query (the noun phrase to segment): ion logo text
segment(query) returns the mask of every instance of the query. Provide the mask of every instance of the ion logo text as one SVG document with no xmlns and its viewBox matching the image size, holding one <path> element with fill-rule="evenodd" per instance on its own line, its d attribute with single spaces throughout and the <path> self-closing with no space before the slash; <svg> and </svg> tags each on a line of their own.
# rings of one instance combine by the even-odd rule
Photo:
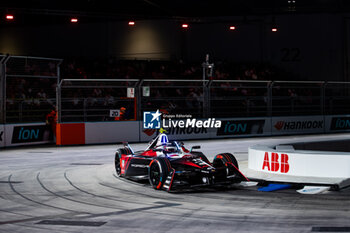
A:
<svg viewBox="0 0 350 233">
<path fill-rule="evenodd" d="M 43 136 L 45 129 L 46 131 L 46 126 L 42 125 L 34 125 L 30 126 L 20 126 L 14 127 L 13 132 L 12 139 L 12 143 L 19 143 L 36 142 L 43 141 Z"/>
<path fill-rule="evenodd" d="M 20 130 L 18 138 L 18 140 L 23 140 L 34 139 L 38 139 L 39 135 L 39 129 L 30 129 L 32 130 L 26 129 L 26 130 L 22 127 Z"/>
</svg>

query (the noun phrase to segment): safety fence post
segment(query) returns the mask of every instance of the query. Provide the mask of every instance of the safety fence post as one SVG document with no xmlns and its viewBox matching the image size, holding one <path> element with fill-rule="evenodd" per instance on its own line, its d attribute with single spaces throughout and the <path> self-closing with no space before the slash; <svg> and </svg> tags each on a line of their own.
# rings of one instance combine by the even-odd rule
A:
<svg viewBox="0 0 350 233">
<path fill-rule="evenodd" d="M 272 117 L 272 99 L 273 95 L 272 90 L 274 83 L 272 80 L 271 82 L 267 83 L 267 115 L 270 117 Z"/>
<path fill-rule="evenodd" d="M 206 111 L 207 115 L 206 117 L 212 117 L 211 114 L 211 93 L 210 91 L 212 83 L 212 80 L 210 80 L 206 86 L 207 99 L 205 101 L 207 102 L 207 106 L 205 107 L 207 107 Z"/>
<path fill-rule="evenodd" d="M 5 79 L 6 81 L 5 72 L 5 64 L 6 56 L 0 55 L 0 124 L 5 122 L 5 110 L 4 108 L 6 104 L 6 94 L 5 96 L 6 90 L 5 91 L 6 86 Z"/>
</svg>

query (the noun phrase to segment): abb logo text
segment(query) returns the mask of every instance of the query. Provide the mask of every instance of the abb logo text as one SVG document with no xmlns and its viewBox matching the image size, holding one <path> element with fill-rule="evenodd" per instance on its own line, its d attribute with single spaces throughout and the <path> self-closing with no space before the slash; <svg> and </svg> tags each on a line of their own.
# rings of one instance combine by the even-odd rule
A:
<svg viewBox="0 0 350 233">
<path fill-rule="evenodd" d="M 290 166 L 288 162 L 289 158 L 287 154 L 283 154 L 279 155 L 278 153 L 271 153 L 271 155 L 269 158 L 269 153 L 267 152 L 265 152 L 264 160 L 263 163 L 262 170 L 266 170 L 267 169 L 269 171 L 276 172 L 280 171 L 282 173 L 288 173 Z"/>
</svg>

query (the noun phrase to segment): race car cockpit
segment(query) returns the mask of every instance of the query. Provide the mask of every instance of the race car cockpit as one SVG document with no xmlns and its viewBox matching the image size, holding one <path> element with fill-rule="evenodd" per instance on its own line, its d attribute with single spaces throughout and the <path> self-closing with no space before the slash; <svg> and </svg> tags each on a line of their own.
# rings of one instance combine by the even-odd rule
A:
<svg viewBox="0 0 350 233">
<path fill-rule="evenodd" d="M 161 133 L 155 138 L 151 141 L 147 149 L 145 150 L 149 150 L 151 149 L 155 151 L 161 151 L 165 154 L 173 153 L 172 154 L 180 153 L 182 152 L 181 148 L 177 142 L 175 141 L 170 142 L 167 135 L 163 133 Z"/>
</svg>

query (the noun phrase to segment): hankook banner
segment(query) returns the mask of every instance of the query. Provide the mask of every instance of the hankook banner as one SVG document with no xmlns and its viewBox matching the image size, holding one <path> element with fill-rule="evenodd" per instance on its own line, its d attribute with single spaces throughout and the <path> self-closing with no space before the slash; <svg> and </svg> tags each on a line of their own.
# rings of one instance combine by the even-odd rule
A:
<svg viewBox="0 0 350 233">
<path fill-rule="evenodd" d="M 273 117 L 271 121 L 272 127 L 272 135 L 297 134 L 318 133 L 323 133 L 325 130 L 325 121 L 323 116 L 301 116 L 299 117 Z"/>
</svg>

